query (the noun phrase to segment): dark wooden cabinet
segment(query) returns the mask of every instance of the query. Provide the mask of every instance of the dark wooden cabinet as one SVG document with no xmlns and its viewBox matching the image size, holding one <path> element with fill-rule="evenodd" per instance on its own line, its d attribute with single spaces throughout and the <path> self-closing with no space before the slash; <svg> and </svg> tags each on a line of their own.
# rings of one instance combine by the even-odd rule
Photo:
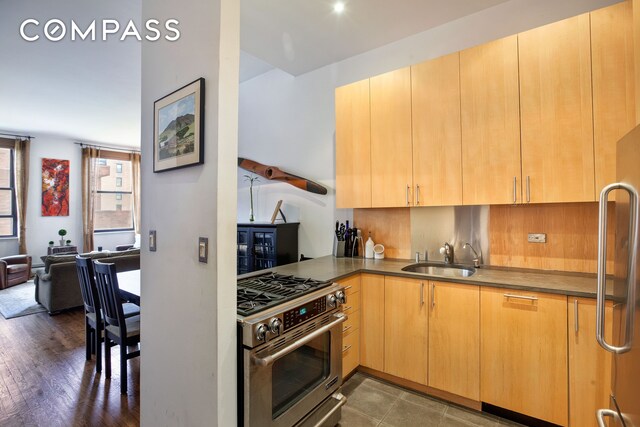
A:
<svg viewBox="0 0 640 427">
<path fill-rule="evenodd" d="M 298 231 L 299 223 L 282 223 L 278 224 L 262 223 L 242 223 L 237 226 L 237 275 L 242 274 L 286 264 L 298 261 Z"/>
</svg>

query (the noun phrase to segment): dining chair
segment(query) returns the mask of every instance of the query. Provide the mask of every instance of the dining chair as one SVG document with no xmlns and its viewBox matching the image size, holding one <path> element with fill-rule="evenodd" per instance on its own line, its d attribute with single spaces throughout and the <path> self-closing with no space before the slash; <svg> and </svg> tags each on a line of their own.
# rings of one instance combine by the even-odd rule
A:
<svg viewBox="0 0 640 427">
<path fill-rule="evenodd" d="M 96 372 L 101 372 L 102 363 L 101 354 L 101 345 L 104 326 L 103 322 L 101 306 L 95 281 L 93 266 L 90 258 L 76 255 L 76 265 L 85 311 L 85 320 L 86 360 L 91 360 L 91 355 L 96 353 Z M 140 314 L 140 307 L 132 303 L 127 303 L 123 304 L 124 317 L 131 317 Z"/>
<path fill-rule="evenodd" d="M 140 356 L 140 349 L 128 353 L 127 348 L 140 343 L 140 316 L 125 317 L 117 279 L 116 265 L 112 263 L 105 263 L 95 260 L 93 262 L 97 288 L 104 318 L 105 365 L 106 377 L 111 378 L 111 346 L 120 345 L 121 394 L 126 394 L 128 378 L 127 373 L 127 360 Z"/>
</svg>

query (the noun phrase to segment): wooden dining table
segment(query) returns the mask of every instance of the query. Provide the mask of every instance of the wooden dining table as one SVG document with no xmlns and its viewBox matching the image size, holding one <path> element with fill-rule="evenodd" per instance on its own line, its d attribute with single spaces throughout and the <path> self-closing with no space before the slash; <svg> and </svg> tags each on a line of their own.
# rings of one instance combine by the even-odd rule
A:
<svg viewBox="0 0 640 427">
<path fill-rule="evenodd" d="M 128 301 L 140 305 L 140 270 L 129 270 L 131 271 L 119 272 L 117 274 L 117 278 L 121 296 Z"/>
</svg>

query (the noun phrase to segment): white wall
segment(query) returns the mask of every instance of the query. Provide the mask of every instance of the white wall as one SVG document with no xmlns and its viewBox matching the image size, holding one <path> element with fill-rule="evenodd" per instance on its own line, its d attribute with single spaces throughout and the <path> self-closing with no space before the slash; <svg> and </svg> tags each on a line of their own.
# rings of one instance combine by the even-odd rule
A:
<svg viewBox="0 0 640 427">
<path fill-rule="evenodd" d="M 276 69 L 240 84 L 239 155 L 263 163 L 273 165 L 328 186 L 330 190 L 327 196 L 313 195 L 284 184 L 266 181 L 259 183 L 254 198 L 257 220 L 268 220 L 278 199 L 283 199 L 288 220 L 301 221 L 299 245 L 301 253 L 313 257 L 331 254 L 334 220 L 352 217 L 352 210 L 335 210 L 335 134 L 334 91 L 336 87 L 526 30 L 615 3 L 617 0 L 568 0 L 560 2 L 553 0 L 512 0 L 507 2 L 419 34 L 297 77 L 288 74 Z M 249 203 L 247 184 L 243 181 L 244 170 L 238 169 L 238 221 L 244 222 L 248 219 Z"/>
<path fill-rule="evenodd" d="M 142 206 L 141 294 L 143 299 L 141 381 L 141 425 L 146 426 L 236 426 L 236 402 L 235 225 L 236 187 L 226 181 L 236 168 L 237 144 L 237 110 L 239 38 L 239 6 L 237 0 L 188 0 L 179 4 L 149 0 L 143 0 L 142 9 L 143 21 L 153 18 L 163 21 L 172 18 L 179 19 L 182 36 L 178 42 L 144 43 L 142 50 L 142 146 Z M 203 165 L 159 173 L 152 173 L 153 101 L 200 77 L 206 79 L 205 156 Z M 209 237 L 209 264 L 198 263 L 198 236 Z M 148 251 L 148 230 L 157 230 L 157 252 Z"/>
</svg>

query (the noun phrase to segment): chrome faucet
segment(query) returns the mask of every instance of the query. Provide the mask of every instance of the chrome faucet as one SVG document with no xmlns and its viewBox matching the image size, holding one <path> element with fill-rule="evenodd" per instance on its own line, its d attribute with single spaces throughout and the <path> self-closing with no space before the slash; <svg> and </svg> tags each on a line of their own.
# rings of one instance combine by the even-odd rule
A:
<svg viewBox="0 0 640 427">
<path fill-rule="evenodd" d="M 447 242 L 445 242 L 443 246 L 443 247 L 440 248 L 440 253 L 445 255 L 444 256 L 444 263 L 447 264 L 453 264 L 454 258 L 454 250 L 452 246 Z"/>
<path fill-rule="evenodd" d="M 473 257 L 473 263 L 475 268 L 480 268 L 481 257 L 476 251 L 470 243 L 465 243 L 463 247 L 464 249 L 469 248 L 470 248 L 473 253 L 475 257 L 474 259 Z"/>
</svg>

